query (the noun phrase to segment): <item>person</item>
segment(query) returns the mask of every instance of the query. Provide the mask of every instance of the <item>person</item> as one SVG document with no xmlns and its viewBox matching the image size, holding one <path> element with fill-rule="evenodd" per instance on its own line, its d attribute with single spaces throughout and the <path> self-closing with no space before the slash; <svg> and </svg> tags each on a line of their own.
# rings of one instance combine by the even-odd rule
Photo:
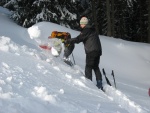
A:
<svg viewBox="0 0 150 113">
<path fill-rule="evenodd" d="M 83 42 L 86 55 L 86 60 L 85 73 L 85 77 L 91 80 L 92 82 L 92 70 L 94 70 L 96 77 L 97 85 L 96 85 L 99 89 L 103 90 L 102 81 L 102 76 L 99 68 L 100 56 L 102 55 L 102 51 L 101 44 L 98 34 L 96 32 L 95 28 L 89 25 L 88 22 L 89 22 L 87 18 L 86 17 L 82 17 L 80 21 L 81 32 L 76 38 L 68 39 L 67 38 L 66 43 L 72 44 L 77 43 L 77 44 L 81 42 Z"/>
<path fill-rule="evenodd" d="M 61 40 L 62 43 L 64 43 L 64 53 L 63 58 L 64 62 L 71 66 L 73 66 L 73 63 L 71 62 L 69 57 L 73 51 L 75 46 L 74 44 L 69 44 L 65 43 L 66 38 L 67 39 L 70 39 L 71 37 L 70 33 L 66 32 L 53 31 L 51 34 L 52 35 L 47 38 L 49 39 L 56 38 L 60 40 Z"/>
</svg>

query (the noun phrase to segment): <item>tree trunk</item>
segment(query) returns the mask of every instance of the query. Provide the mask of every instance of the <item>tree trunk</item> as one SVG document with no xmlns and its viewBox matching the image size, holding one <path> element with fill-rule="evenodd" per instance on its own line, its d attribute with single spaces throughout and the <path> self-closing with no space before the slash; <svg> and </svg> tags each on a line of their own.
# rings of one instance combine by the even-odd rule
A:
<svg viewBox="0 0 150 113">
<path fill-rule="evenodd" d="M 111 24 L 110 11 L 110 1 L 108 0 L 106 0 L 106 8 L 107 12 L 106 10 L 107 16 L 107 36 L 112 36 L 111 29 Z"/>
<path fill-rule="evenodd" d="M 96 7 L 95 9 L 96 6 L 95 1 L 97 0 L 92 0 L 92 14 L 94 18 L 93 20 L 94 22 L 95 28 L 97 33 L 99 34 L 99 31 L 97 19 Z"/>
<path fill-rule="evenodd" d="M 115 25 L 114 24 L 115 19 L 114 16 L 115 11 L 114 10 L 114 0 L 112 0 L 112 7 L 111 5 L 112 9 L 112 24 L 111 28 L 112 36 L 115 37 L 115 33 L 114 28 Z"/>
<path fill-rule="evenodd" d="M 150 0 L 148 0 L 148 43 L 150 43 Z"/>
</svg>

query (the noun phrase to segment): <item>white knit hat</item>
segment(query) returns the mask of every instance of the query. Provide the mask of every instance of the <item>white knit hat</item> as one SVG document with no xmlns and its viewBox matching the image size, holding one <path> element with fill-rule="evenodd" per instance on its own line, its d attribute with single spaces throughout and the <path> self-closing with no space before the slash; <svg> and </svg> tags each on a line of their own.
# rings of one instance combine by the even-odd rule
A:
<svg viewBox="0 0 150 113">
<path fill-rule="evenodd" d="M 80 21 L 80 24 L 84 24 L 84 25 L 88 24 L 88 19 L 86 17 L 82 17 Z"/>
</svg>

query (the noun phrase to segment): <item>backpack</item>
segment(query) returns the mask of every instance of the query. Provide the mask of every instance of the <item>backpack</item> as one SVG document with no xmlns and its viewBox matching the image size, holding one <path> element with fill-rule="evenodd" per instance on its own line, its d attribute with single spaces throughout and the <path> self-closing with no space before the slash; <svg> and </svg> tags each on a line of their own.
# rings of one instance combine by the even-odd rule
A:
<svg viewBox="0 0 150 113">
<path fill-rule="evenodd" d="M 54 38 L 56 38 L 61 39 L 62 43 L 65 43 L 63 44 L 67 47 L 70 45 L 66 43 L 65 42 L 66 39 L 71 39 L 71 34 L 67 32 L 64 32 L 54 31 L 50 34 L 52 35 L 48 37 L 49 39 Z"/>
</svg>

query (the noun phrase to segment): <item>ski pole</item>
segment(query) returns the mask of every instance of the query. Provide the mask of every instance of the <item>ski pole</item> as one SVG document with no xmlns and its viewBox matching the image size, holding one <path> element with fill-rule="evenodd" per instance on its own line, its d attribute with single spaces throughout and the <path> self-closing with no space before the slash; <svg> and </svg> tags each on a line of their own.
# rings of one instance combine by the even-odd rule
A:
<svg viewBox="0 0 150 113">
<path fill-rule="evenodd" d="M 115 80 L 114 71 L 112 69 L 112 74 L 111 75 L 113 76 L 115 88 L 116 88 L 116 84 Z"/>
<path fill-rule="evenodd" d="M 109 80 L 106 76 L 106 74 L 104 68 L 102 69 L 103 73 L 103 74 L 105 77 L 107 84 L 111 86 L 111 84 Z"/>
<path fill-rule="evenodd" d="M 74 60 L 74 65 L 76 65 L 75 60 L 72 52 L 73 62 Z"/>
</svg>

